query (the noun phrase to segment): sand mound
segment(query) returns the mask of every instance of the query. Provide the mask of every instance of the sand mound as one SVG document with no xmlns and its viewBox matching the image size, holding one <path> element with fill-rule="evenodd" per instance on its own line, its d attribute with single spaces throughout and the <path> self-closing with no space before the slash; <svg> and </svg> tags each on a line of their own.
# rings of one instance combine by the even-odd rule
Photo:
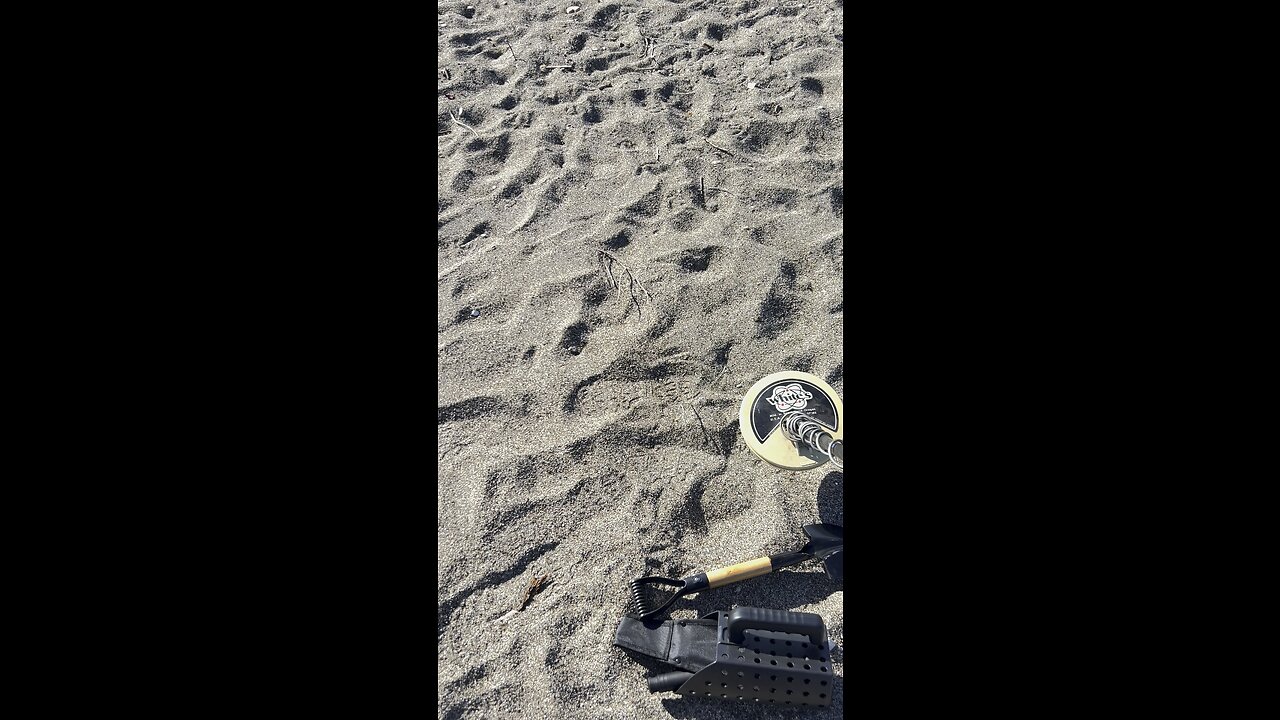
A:
<svg viewBox="0 0 1280 720">
<path fill-rule="evenodd" d="M 739 436 L 736 412 L 746 388 L 766 373 L 802 369 L 842 386 L 842 4 L 735 2 L 499 2 L 438 5 L 438 341 L 440 718 L 776 718 L 783 709 L 648 694 L 644 678 L 661 667 L 610 645 L 627 598 L 626 581 L 645 573 L 681 575 L 796 547 L 803 523 L 843 521 L 840 474 L 827 468 L 786 474 L 753 457 Z M 684 599 L 672 614 L 678 618 L 744 605 L 819 612 L 843 646 L 842 592 L 832 587 L 816 564 Z M 834 654 L 835 707 L 799 711 L 805 717 L 835 716 L 843 707 L 843 647 Z M 533 575 L 550 575 L 550 585 L 513 615 Z"/>
</svg>

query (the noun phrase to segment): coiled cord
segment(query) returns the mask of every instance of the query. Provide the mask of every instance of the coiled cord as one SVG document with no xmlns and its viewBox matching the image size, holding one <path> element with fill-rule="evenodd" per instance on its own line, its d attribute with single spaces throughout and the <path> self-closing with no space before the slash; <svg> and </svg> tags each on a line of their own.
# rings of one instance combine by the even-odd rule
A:
<svg viewBox="0 0 1280 720">
<path fill-rule="evenodd" d="M 842 441 L 836 440 L 819 424 L 811 420 L 804 413 L 797 411 L 791 411 L 783 416 L 782 425 L 785 434 L 794 442 L 803 442 L 826 455 L 837 469 L 843 469 L 843 463 L 832 454 L 832 450 L 838 442 L 842 445 Z M 828 446 L 824 449 L 820 444 L 820 440 L 824 437 L 828 438 Z"/>
</svg>

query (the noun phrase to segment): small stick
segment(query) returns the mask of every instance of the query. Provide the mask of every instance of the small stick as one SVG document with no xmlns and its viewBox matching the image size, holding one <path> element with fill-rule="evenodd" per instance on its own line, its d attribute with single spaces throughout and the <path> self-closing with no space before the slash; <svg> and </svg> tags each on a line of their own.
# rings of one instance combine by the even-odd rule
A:
<svg viewBox="0 0 1280 720">
<path fill-rule="evenodd" d="M 728 364 L 727 359 L 725 366 L 717 376 L 712 382 L 711 385 L 714 386 L 720 380 L 728 369 Z"/>
<path fill-rule="evenodd" d="M 639 300 L 635 297 L 634 288 L 636 282 L 633 276 L 632 277 L 629 269 L 626 271 L 629 278 L 629 291 L 632 302 L 636 307 L 639 315 L 641 311 Z"/>
<path fill-rule="evenodd" d="M 520 60 L 514 51 L 514 49 L 508 41 L 507 43 L 506 43 L 513 56 L 514 60 L 519 61 L 521 61 Z"/>
<path fill-rule="evenodd" d="M 616 289 L 618 284 L 611 271 L 612 260 L 607 260 L 602 257 L 601 259 L 602 263 L 601 263 L 605 270 L 608 278 L 612 287 Z"/>
<path fill-rule="evenodd" d="M 737 195 L 736 194 L 732 192 L 722 188 L 716 187 L 710 187 L 712 188 L 707 188 L 709 189 L 733 195 Z"/>
<path fill-rule="evenodd" d="M 716 149 L 726 153 L 731 156 L 735 155 L 730 151 L 716 145 L 712 143 L 706 138 L 704 138 L 704 142 L 705 142 L 712 147 Z"/>
<path fill-rule="evenodd" d="M 450 116 L 453 122 L 458 125 L 466 129 L 471 132 L 478 137 L 478 133 L 474 129 L 467 125 L 463 123 L 456 117 L 454 115 L 452 111 L 450 111 Z"/>
<path fill-rule="evenodd" d="M 654 298 L 648 290 L 644 286 L 639 280 L 635 280 L 636 283 L 640 288 L 644 294 L 648 297 L 651 302 L 655 302 Z M 630 273 L 629 269 L 627 273 Z"/>
<path fill-rule="evenodd" d="M 534 595 L 548 583 L 549 575 L 535 576 L 531 578 L 530 584 L 525 593 L 517 610 L 523 610 L 531 600 Z"/>
<path fill-rule="evenodd" d="M 701 393 L 700 392 L 689 402 L 698 420 L 701 429 L 704 435 L 704 440 L 710 443 L 710 436 L 706 429 L 697 407 L 696 402 Z"/>
<path fill-rule="evenodd" d="M 617 281 L 612 274 L 611 269 L 612 264 L 615 262 L 622 266 L 629 279 L 629 291 L 632 302 L 636 305 L 638 311 L 640 311 L 639 303 L 635 296 L 634 291 L 635 280 L 628 267 L 611 254 L 599 248 L 598 253 L 603 257 L 608 259 L 608 263 L 603 263 L 610 279 L 613 283 L 615 290 L 618 286 Z"/>
<path fill-rule="evenodd" d="M 598 249 L 598 253 L 621 266 L 629 280 L 629 291 L 632 302 L 636 305 L 638 312 L 640 309 L 640 303 L 635 295 L 634 288 L 638 286 L 642 292 L 651 302 L 655 302 L 652 295 L 643 284 L 642 282 L 637 279 L 629 267 L 622 263 L 614 256 L 610 253 L 602 249 Z M 611 272 L 611 264 L 605 264 L 606 272 L 617 288 L 618 284 Z"/>
</svg>

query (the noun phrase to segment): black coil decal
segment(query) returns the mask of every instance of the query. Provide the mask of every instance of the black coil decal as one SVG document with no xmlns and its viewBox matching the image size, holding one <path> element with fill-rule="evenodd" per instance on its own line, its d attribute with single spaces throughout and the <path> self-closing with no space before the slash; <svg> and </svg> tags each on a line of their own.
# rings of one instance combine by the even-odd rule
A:
<svg viewBox="0 0 1280 720">
<path fill-rule="evenodd" d="M 783 417 L 789 412 L 800 412 L 805 414 L 809 420 L 820 424 L 834 433 L 839 430 L 833 402 L 826 392 L 812 384 L 802 380 L 787 379 L 768 385 L 759 394 L 753 403 L 750 416 L 751 432 L 758 442 L 763 443 L 781 424 Z"/>
</svg>

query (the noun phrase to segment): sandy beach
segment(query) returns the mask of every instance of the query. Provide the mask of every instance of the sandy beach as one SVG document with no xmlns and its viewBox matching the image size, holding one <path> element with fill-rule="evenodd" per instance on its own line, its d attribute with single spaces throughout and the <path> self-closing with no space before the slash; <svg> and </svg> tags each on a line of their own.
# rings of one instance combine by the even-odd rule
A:
<svg viewBox="0 0 1280 720">
<path fill-rule="evenodd" d="M 644 574 L 683 575 L 799 547 L 805 523 L 843 523 L 843 474 L 829 466 L 796 473 L 776 469 L 749 452 L 738 429 L 738 407 L 751 384 L 778 370 L 801 370 L 827 380 L 853 413 L 857 400 L 843 396 L 843 10 L 842 3 L 726 1 L 490 2 L 438 4 L 438 559 L 439 717 L 448 720 L 491 718 L 696 718 L 837 717 L 844 705 L 844 594 L 814 562 L 680 600 L 670 615 L 680 620 L 741 605 L 812 612 L 824 617 L 833 643 L 834 704 L 828 708 L 785 708 L 648 693 L 646 677 L 672 668 L 613 646 L 614 632 L 627 607 L 627 581 Z M 549 579 L 518 611 L 533 577 Z"/>
</svg>

